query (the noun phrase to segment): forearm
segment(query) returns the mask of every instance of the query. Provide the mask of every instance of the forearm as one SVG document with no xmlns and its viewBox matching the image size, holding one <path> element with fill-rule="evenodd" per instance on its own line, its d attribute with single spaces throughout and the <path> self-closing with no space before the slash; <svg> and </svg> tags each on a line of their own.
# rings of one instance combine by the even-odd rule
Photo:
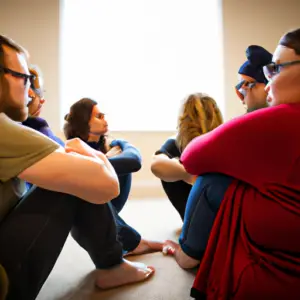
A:
<svg viewBox="0 0 300 300">
<path fill-rule="evenodd" d="M 18 175 L 19 178 L 32 183 L 43 188 L 73 195 L 92 203 L 99 204 L 107 202 L 119 195 L 119 186 L 117 177 L 106 166 L 103 160 L 96 156 L 96 154 L 84 155 L 72 152 L 67 154 L 61 149 L 52 153 L 29 167 Z"/>
<path fill-rule="evenodd" d="M 154 175 L 164 181 L 169 182 L 173 182 L 182 180 L 185 181 L 189 175 L 184 168 L 184 166 L 180 164 L 178 160 L 176 159 L 170 159 L 165 156 L 159 155 L 154 157 L 151 167 L 151 170 Z"/>
<path fill-rule="evenodd" d="M 123 142 L 123 147 L 122 152 L 114 156 L 108 158 L 109 161 L 114 168 L 118 176 L 123 175 L 124 175 L 136 172 L 140 170 L 142 165 L 140 152 L 133 146 L 127 142 Z"/>
<path fill-rule="evenodd" d="M 101 152 L 96 150 L 94 150 L 94 154 L 96 158 L 102 160 L 105 166 L 112 175 L 113 176 L 117 178 L 117 176 L 116 172 L 114 168 L 107 157 Z"/>
</svg>

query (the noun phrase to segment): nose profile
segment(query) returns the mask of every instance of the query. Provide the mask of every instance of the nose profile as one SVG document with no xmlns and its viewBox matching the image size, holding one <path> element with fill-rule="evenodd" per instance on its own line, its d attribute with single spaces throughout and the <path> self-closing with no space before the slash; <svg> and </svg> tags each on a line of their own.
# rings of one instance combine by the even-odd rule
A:
<svg viewBox="0 0 300 300">
<path fill-rule="evenodd" d="M 265 91 L 268 93 L 270 89 L 270 86 L 271 82 L 269 81 L 267 85 L 265 87 Z"/>
</svg>

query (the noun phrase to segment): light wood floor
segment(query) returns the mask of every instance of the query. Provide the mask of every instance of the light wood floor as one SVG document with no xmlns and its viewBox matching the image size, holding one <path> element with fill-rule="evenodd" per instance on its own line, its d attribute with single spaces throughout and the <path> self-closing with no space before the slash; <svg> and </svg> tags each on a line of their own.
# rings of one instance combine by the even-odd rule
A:
<svg viewBox="0 0 300 300">
<path fill-rule="evenodd" d="M 40 293 L 37 300 L 95 300 L 97 299 L 110 300 L 186 300 L 191 299 L 189 295 L 195 274 L 180 269 L 173 259 L 174 258 L 164 256 L 160 253 L 149 254 L 137 257 L 132 257 L 131 260 L 141 261 L 156 268 L 156 273 L 150 280 L 143 283 L 128 286 L 105 291 L 101 291 L 94 287 L 94 278 L 95 274 L 94 267 L 91 261 L 85 251 L 81 249 L 70 236 L 53 270 Z M 129 200 L 121 214 L 124 219 L 131 225 L 135 227 L 144 237 L 161 240 L 168 239 L 176 240 L 176 230 L 180 228 L 181 224 L 181 220 L 169 202 L 165 199 L 145 199 L 141 200 Z"/>
</svg>

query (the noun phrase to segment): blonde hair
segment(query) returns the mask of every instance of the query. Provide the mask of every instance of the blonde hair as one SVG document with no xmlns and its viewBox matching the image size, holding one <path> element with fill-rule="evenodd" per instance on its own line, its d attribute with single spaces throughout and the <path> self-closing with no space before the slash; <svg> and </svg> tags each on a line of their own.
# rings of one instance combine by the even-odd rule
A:
<svg viewBox="0 0 300 300">
<path fill-rule="evenodd" d="M 181 153 L 189 143 L 193 139 L 214 129 L 223 123 L 223 118 L 215 100 L 209 96 L 205 94 L 201 93 L 196 93 L 188 96 L 184 101 L 179 114 L 177 130 L 178 132 L 176 139 L 176 143 Z"/>
</svg>

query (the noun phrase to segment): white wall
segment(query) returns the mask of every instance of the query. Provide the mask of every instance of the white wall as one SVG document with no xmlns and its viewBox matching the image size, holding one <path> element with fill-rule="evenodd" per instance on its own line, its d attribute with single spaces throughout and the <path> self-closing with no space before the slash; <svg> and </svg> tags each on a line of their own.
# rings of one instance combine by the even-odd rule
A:
<svg viewBox="0 0 300 300">
<path fill-rule="evenodd" d="M 235 93 L 234 86 L 237 82 L 237 70 L 246 59 L 245 54 L 245 49 L 251 44 L 257 44 L 263 46 L 272 53 L 274 51 L 280 37 L 287 31 L 291 29 L 300 27 L 300 0 L 223 0 L 223 23 L 224 51 L 225 85 L 226 113 L 226 120 L 245 112 Z"/>
<path fill-rule="evenodd" d="M 45 97 L 47 100 L 43 111 L 43 115 L 51 125 L 55 131 L 59 131 L 59 113 L 60 109 L 59 88 L 59 13 L 60 0 L 0 0 L 0 33 L 7 35 L 18 42 L 28 50 L 30 54 L 30 61 L 35 64 L 39 65 L 42 69 L 46 84 L 45 88 L 46 90 Z"/>
<path fill-rule="evenodd" d="M 300 26 L 299 14 L 300 10 L 300 0 L 223 0 L 223 18 L 224 56 L 225 74 L 224 78 L 226 119 L 242 114 L 244 110 L 234 91 L 234 86 L 237 81 L 237 71 L 239 67 L 245 60 L 245 48 L 251 44 L 260 44 L 272 52 L 275 48 L 280 36 L 287 30 Z M 59 20 L 60 8 L 60 0 L 0 0 L 0 32 L 8 35 L 28 49 L 31 55 L 31 61 L 39 65 L 43 69 L 47 91 L 46 96 L 48 101 L 44 108 L 43 115 L 49 122 L 54 130 L 60 135 L 59 128 L 60 105 L 59 92 L 59 32 L 60 24 Z M 135 175 L 132 195 L 137 196 L 159 196 L 163 194 L 158 181 L 152 175 L 149 168 L 152 154 L 163 142 L 173 132 L 114 132 L 113 136 L 125 138 L 140 148 L 143 156 L 143 169 Z"/>
</svg>

